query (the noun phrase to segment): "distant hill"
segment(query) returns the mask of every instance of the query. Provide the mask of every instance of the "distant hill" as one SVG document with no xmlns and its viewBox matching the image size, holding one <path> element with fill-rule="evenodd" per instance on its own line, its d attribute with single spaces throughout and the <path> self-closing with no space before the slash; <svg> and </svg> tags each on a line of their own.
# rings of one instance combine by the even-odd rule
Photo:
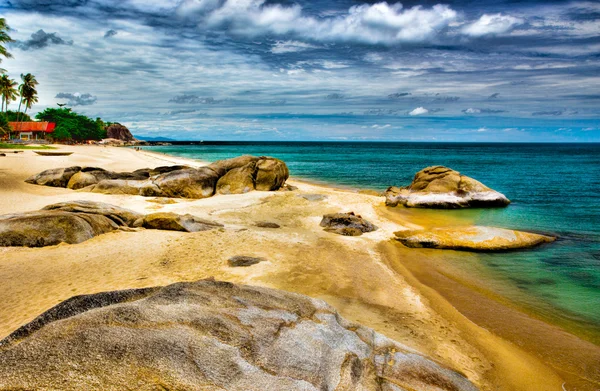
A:
<svg viewBox="0 0 600 391">
<path fill-rule="evenodd" d="M 164 137 L 159 137 L 139 136 L 135 136 L 136 139 L 144 141 L 157 142 L 163 142 L 178 141 L 173 139 Z"/>
</svg>

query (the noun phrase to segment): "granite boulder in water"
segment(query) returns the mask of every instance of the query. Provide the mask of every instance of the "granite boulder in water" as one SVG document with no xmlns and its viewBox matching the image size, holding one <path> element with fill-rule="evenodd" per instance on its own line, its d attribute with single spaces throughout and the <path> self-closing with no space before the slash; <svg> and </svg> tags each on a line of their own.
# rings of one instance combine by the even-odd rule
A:
<svg viewBox="0 0 600 391">
<path fill-rule="evenodd" d="M 387 206 L 403 205 L 407 207 L 434 208 L 449 209 L 471 207 L 505 207 L 511 202 L 502 194 L 489 188 L 482 183 L 444 166 L 435 166 L 425 168 L 417 173 L 409 187 L 389 187 L 385 194 Z"/>
<path fill-rule="evenodd" d="M 325 302 L 301 295 L 270 289 L 207 280 L 162 287 L 110 292 L 72 298 L 51 309 L 0 342 L 0 390 L 185 390 L 263 391 L 268 390 L 303 391 L 335 390 L 340 391 L 420 390 L 475 391 L 476 387 L 464 376 L 425 357 L 417 352 L 370 329 L 347 321 Z"/>
</svg>

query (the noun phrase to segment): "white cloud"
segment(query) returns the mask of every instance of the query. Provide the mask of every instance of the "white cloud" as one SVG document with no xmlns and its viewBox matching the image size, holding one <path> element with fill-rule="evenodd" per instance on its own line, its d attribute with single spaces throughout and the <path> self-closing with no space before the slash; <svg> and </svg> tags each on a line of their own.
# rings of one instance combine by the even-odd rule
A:
<svg viewBox="0 0 600 391">
<path fill-rule="evenodd" d="M 481 113 L 481 110 L 479 109 L 473 108 L 469 108 L 464 111 L 467 114 L 477 114 Z"/>
<path fill-rule="evenodd" d="M 350 7 L 347 12 L 333 17 L 319 18 L 304 15 L 299 5 L 285 6 L 278 4 L 267 5 L 264 0 L 226 0 L 222 5 L 208 14 L 206 20 L 209 26 L 227 26 L 229 31 L 238 34 L 253 36 L 268 34 L 284 35 L 291 34 L 299 38 L 324 42 L 357 42 L 375 44 L 394 44 L 404 42 L 422 42 L 433 38 L 457 18 L 457 12 L 446 5 L 436 5 L 428 9 L 418 6 L 404 9 L 401 3 L 390 4 L 382 2 L 371 5 L 366 4 Z"/>
<path fill-rule="evenodd" d="M 298 52 L 304 51 L 309 49 L 318 48 L 317 46 L 302 42 L 298 41 L 277 41 L 271 49 L 271 52 L 275 54 L 280 54 Z"/>
<path fill-rule="evenodd" d="M 416 108 L 409 113 L 409 115 L 414 116 L 422 115 L 425 114 L 429 113 L 429 110 L 423 107 L 420 107 Z"/>
<path fill-rule="evenodd" d="M 514 17 L 509 15 L 497 14 L 490 15 L 488 14 L 484 14 L 477 21 L 467 25 L 462 29 L 463 34 L 474 37 L 479 37 L 487 35 L 503 34 L 509 31 L 516 26 L 522 24 L 524 21 L 520 18 Z"/>
<path fill-rule="evenodd" d="M 487 132 L 489 129 L 485 127 L 482 127 L 476 130 L 478 132 Z"/>
</svg>

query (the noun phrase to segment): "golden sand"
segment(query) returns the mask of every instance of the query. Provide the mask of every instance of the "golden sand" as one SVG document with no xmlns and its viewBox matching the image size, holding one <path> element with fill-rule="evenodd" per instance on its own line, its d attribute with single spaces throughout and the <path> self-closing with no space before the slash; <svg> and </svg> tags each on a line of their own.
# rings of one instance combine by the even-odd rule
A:
<svg viewBox="0 0 600 391">
<path fill-rule="evenodd" d="M 519 345 L 513 334 L 490 328 L 487 320 L 510 325 L 506 307 L 465 287 L 458 281 L 436 280 L 435 263 L 444 261 L 442 256 L 405 249 L 389 240 L 398 229 L 453 223 L 440 220 L 434 213 L 409 211 L 393 219 L 388 216 L 381 197 L 318 186 L 292 180 L 298 191 L 219 196 L 201 200 L 173 200 L 167 203 L 137 196 L 107 195 L 30 185 L 23 182 L 28 176 L 48 168 L 78 165 L 97 166 L 114 171 L 129 171 L 145 167 L 185 163 L 199 165 L 203 163 L 123 148 L 84 146 L 59 148 L 76 152 L 68 157 L 40 157 L 29 151 L 0 160 L 0 214 L 36 210 L 48 204 L 70 200 L 90 200 L 110 203 L 144 213 L 159 211 L 191 214 L 225 224 L 222 230 L 188 233 L 147 230 L 109 233 L 77 245 L 61 245 L 43 248 L 0 248 L 0 339 L 60 301 L 75 295 L 111 290 L 161 285 L 210 277 L 223 280 L 289 290 L 324 299 L 338 309 L 343 316 L 368 326 L 464 374 L 484 390 L 559 390 L 583 375 L 566 373 L 581 370 L 567 351 L 562 362 L 572 363 L 557 368 L 554 361 L 529 346 Z M 323 213 L 354 211 L 380 227 L 378 231 L 358 237 L 345 237 L 325 232 L 318 226 Z M 247 268 L 230 268 L 226 259 L 236 255 L 258 256 L 269 260 Z M 589 349 L 583 358 L 590 369 L 599 356 L 599 347 L 586 345 Z M 281 229 L 258 228 L 254 225 L 259 221 L 276 222 Z M 326 196 L 325 200 L 309 201 L 300 195 L 319 194 Z M 580 381 L 577 390 L 596 389 L 592 382 Z M 570 343 L 583 342 L 570 335 Z M 458 299 L 447 292 L 455 288 Z"/>
</svg>

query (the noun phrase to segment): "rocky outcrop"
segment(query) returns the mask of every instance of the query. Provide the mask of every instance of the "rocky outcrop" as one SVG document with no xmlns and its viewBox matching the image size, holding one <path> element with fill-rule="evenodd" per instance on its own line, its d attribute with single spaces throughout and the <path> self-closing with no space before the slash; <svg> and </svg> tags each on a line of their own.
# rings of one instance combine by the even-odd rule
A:
<svg viewBox="0 0 600 391">
<path fill-rule="evenodd" d="M 0 390 L 58 389 L 63 390 L 191 390 L 263 391 L 268 390 L 305 391 L 332 390 L 396 391 L 401 390 L 473 391 L 478 389 L 464 376 L 425 357 L 417 352 L 370 329 L 347 321 L 325 302 L 296 294 L 270 289 L 204 280 L 199 282 L 178 283 L 164 287 L 121 291 L 74 297 L 54 307 L 0 342 Z"/>
<path fill-rule="evenodd" d="M 0 216 L 0 247 L 16 246 L 33 247 L 41 247 L 55 245 L 62 243 L 74 244 L 83 242 L 99 235 L 120 229 L 142 227 L 150 229 L 171 230 L 190 232 L 202 231 L 222 227 L 221 224 L 205 220 L 189 215 L 178 215 L 170 213 L 156 213 L 145 216 L 130 210 L 108 204 L 88 201 L 74 201 L 50 205 L 39 211 Z"/>
<path fill-rule="evenodd" d="M 290 174 L 284 162 L 274 158 L 266 157 L 242 156 L 237 158 L 219 161 L 205 167 L 195 168 L 184 166 L 168 166 L 118 173 L 95 167 L 73 167 L 47 170 L 29 178 L 26 182 L 34 184 L 67 188 L 75 190 L 82 190 L 106 194 L 120 194 L 165 197 L 188 198 L 196 199 L 210 197 L 216 193 L 223 194 L 239 194 L 254 190 L 271 191 L 281 189 Z"/>
<path fill-rule="evenodd" d="M 471 226 L 469 227 L 459 227 L 435 228 L 428 230 L 410 230 L 395 232 L 396 239 L 406 246 L 413 248 L 425 248 L 448 249 L 479 252 L 485 252 L 504 251 L 528 248 L 536 246 L 540 244 L 555 241 L 555 237 L 513 230 L 491 227 Z"/>
<path fill-rule="evenodd" d="M 118 123 L 110 125 L 107 129 L 107 139 L 113 139 L 120 140 L 126 142 L 131 142 L 136 140 L 128 128 Z"/>
<path fill-rule="evenodd" d="M 416 174 L 411 184 L 407 187 L 389 187 L 385 194 L 387 206 L 403 205 L 407 207 L 436 208 L 449 209 L 471 207 L 505 207 L 511 202 L 502 194 L 489 188 L 475 180 L 449 168 L 441 166 L 434 166 L 423 169 Z"/>
<path fill-rule="evenodd" d="M 363 218 L 359 215 L 355 215 L 353 211 L 348 213 L 337 213 L 324 215 L 320 225 L 321 227 L 325 227 L 325 231 L 347 236 L 361 236 L 363 233 L 375 231 L 377 227 Z"/>
</svg>

